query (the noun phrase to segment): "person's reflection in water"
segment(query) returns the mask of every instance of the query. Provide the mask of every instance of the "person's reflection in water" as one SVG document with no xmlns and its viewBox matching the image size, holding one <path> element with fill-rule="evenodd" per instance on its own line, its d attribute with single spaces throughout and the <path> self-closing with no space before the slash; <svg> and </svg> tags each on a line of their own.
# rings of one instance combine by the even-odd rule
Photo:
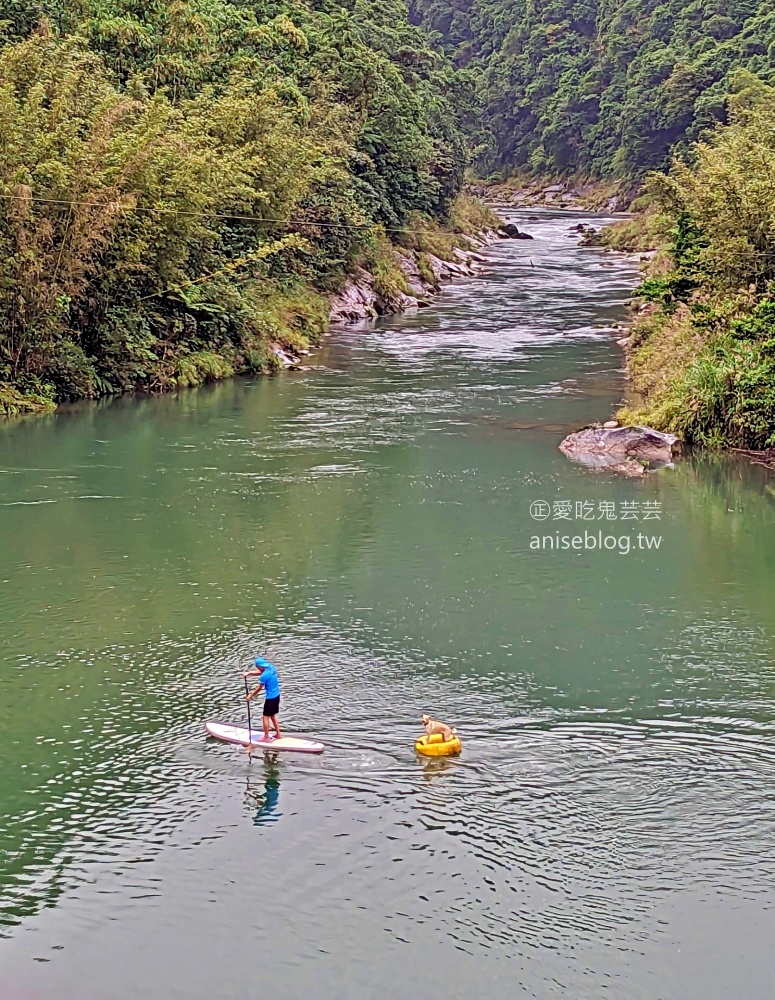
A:
<svg viewBox="0 0 775 1000">
<path fill-rule="evenodd" d="M 279 802 L 280 780 L 277 754 L 264 752 L 264 788 L 260 791 L 256 790 L 248 777 L 246 793 L 246 802 L 258 807 L 253 819 L 254 825 L 258 826 L 276 822 L 282 814 L 277 811 Z"/>
</svg>

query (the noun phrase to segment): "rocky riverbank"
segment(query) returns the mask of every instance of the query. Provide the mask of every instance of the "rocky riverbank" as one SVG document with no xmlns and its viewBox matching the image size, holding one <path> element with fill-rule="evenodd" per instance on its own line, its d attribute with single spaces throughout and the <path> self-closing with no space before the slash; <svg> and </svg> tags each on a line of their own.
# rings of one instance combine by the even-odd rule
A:
<svg viewBox="0 0 775 1000">
<path fill-rule="evenodd" d="M 349 276 L 342 289 L 330 298 L 329 322 L 331 327 L 368 324 L 385 315 L 393 315 L 428 307 L 445 283 L 456 278 L 471 276 L 481 273 L 487 261 L 479 251 L 489 245 L 508 239 L 531 240 L 532 236 L 511 223 L 503 223 L 496 228 L 487 227 L 473 234 L 458 237 L 460 245 L 452 246 L 435 254 L 426 250 L 413 250 L 395 247 L 390 251 L 399 281 L 389 288 L 384 287 L 376 275 L 364 267 L 359 267 Z M 295 368 L 300 366 L 302 357 L 310 351 L 294 353 L 278 342 L 271 346 L 280 368 Z"/>
<path fill-rule="evenodd" d="M 462 195 L 456 201 L 444 226 L 430 217 L 412 217 L 394 242 L 378 231 L 361 249 L 360 262 L 342 277 L 339 291 L 328 294 L 303 281 L 286 293 L 266 281 L 261 289 L 262 319 L 243 336 L 206 350 L 180 352 L 167 358 L 162 371 L 149 364 L 133 382 L 121 386 L 120 392 L 103 385 L 98 392 L 87 384 L 79 395 L 91 398 L 136 390 L 149 391 L 184 388 L 240 374 L 263 375 L 283 369 L 297 369 L 335 326 L 369 323 L 384 315 L 400 313 L 428 306 L 446 281 L 479 273 L 487 263 L 479 251 L 490 244 L 507 239 L 533 239 L 476 200 Z M 0 380 L 0 418 L 55 410 L 58 400 Z M 78 398 L 74 390 L 66 398 Z"/>
<path fill-rule="evenodd" d="M 637 191 L 623 188 L 618 182 L 591 181 L 587 182 L 567 180 L 557 181 L 515 177 L 502 182 L 474 181 L 467 186 L 467 193 L 490 204 L 495 208 L 521 208 L 543 206 L 564 209 L 586 209 L 613 213 L 627 211 Z"/>
<path fill-rule="evenodd" d="M 532 239 L 529 234 L 521 232 L 515 225 L 507 223 L 497 229 L 486 228 L 461 240 L 467 245 L 451 247 L 447 260 L 428 251 L 416 251 L 394 248 L 393 253 L 395 262 L 400 270 L 406 290 L 380 291 L 375 275 L 360 267 L 347 281 L 344 288 L 331 299 L 330 322 L 335 325 L 372 322 L 380 316 L 400 313 L 428 306 L 446 281 L 479 273 L 487 261 L 478 251 L 489 245 L 505 239 Z"/>
</svg>

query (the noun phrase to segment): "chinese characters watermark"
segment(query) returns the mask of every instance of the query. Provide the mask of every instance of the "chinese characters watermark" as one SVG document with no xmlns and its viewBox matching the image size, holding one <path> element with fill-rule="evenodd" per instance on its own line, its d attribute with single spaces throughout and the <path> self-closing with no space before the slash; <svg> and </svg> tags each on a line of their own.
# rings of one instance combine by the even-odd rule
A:
<svg viewBox="0 0 775 1000">
<path fill-rule="evenodd" d="M 530 504 L 529 510 L 532 520 L 548 522 L 603 522 L 607 524 L 613 521 L 643 522 L 661 520 L 662 514 L 662 502 L 653 500 L 635 501 L 584 501 L 558 500 L 551 502 L 537 499 Z M 562 534 L 560 526 L 548 525 L 549 533 L 542 535 L 535 535 L 530 538 L 529 549 L 543 551 L 614 551 L 623 555 L 639 551 L 659 550 L 663 539 L 661 535 L 652 535 L 634 530 L 637 525 L 630 525 L 630 531 L 622 534 L 612 534 L 585 526 L 583 533 L 575 534 Z"/>
<path fill-rule="evenodd" d="M 581 501 L 557 500 L 550 504 L 547 500 L 537 500 L 532 502 L 529 509 L 531 517 L 535 520 L 583 520 L 587 521 L 604 520 L 637 520 L 644 521 L 661 519 L 662 511 L 662 501 L 622 501 L 618 503 L 611 501 Z"/>
</svg>

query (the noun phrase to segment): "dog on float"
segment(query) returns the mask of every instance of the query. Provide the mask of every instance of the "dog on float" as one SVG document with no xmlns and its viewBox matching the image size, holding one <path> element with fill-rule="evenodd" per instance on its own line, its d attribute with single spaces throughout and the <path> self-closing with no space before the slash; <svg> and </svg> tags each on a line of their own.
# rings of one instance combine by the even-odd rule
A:
<svg viewBox="0 0 775 1000">
<path fill-rule="evenodd" d="M 427 737 L 436 734 L 440 734 L 445 742 L 453 740 L 457 735 L 457 730 L 444 723 L 434 719 L 429 714 L 425 713 L 420 717 Z"/>
</svg>

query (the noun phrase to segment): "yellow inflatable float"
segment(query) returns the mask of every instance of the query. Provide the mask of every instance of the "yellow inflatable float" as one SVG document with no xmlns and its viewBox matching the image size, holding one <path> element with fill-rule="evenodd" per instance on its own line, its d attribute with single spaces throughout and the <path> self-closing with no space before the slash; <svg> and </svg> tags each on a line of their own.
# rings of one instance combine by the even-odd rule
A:
<svg viewBox="0 0 775 1000">
<path fill-rule="evenodd" d="M 445 740 L 441 734 L 433 734 L 429 736 L 425 735 L 421 736 L 415 743 L 415 748 L 418 753 L 427 756 L 448 756 L 459 754 L 462 749 L 462 743 L 459 737 L 455 736 L 452 740 Z"/>
</svg>

